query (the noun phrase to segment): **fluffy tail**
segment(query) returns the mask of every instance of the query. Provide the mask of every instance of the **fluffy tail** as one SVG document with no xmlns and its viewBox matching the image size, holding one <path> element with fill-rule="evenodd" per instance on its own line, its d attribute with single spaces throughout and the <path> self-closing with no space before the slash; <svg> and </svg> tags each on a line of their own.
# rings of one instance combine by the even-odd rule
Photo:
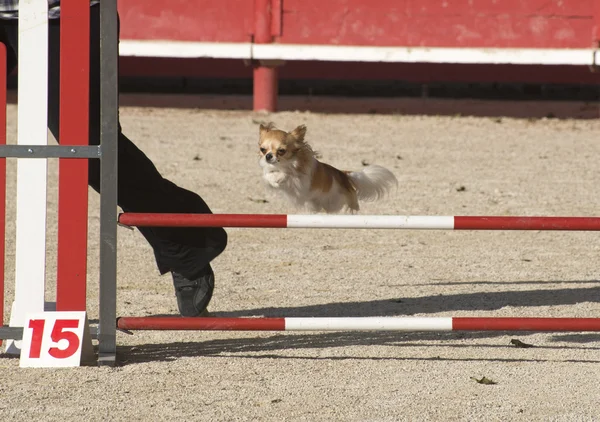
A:
<svg viewBox="0 0 600 422">
<path fill-rule="evenodd" d="M 397 179 L 392 172 L 378 165 L 369 165 L 361 171 L 348 173 L 348 176 L 357 191 L 358 200 L 369 201 L 374 201 L 379 199 L 386 195 L 393 187 L 397 187 L 398 183 Z"/>
</svg>

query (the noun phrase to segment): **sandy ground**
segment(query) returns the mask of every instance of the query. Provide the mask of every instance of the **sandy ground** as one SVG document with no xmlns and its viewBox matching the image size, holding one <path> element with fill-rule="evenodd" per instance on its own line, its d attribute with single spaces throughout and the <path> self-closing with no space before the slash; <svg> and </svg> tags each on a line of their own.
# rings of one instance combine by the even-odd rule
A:
<svg viewBox="0 0 600 422">
<path fill-rule="evenodd" d="M 505 332 L 435 333 L 319 332 L 305 333 L 257 332 L 137 332 L 131 336 L 118 332 L 118 366 L 114 368 L 21 369 L 17 358 L 0 354 L 0 414 L 3 420 L 66 420 L 331 421 L 470 420 L 575 421 L 597 420 L 600 391 L 600 335 L 591 333 L 509 333 Z M 308 125 L 308 139 L 325 161 L 345 169 L 361 168 L 363 160 L 383 165 L 394 171 L 400 182 L 399 190 L 385 201 L 363 205 L 363 214 L 450 215 L 545 215 L 592 216 L 598 214 L 600 191 L 598 168 L 600 120 L 524 119 L 287 112 L 264 116 L 242 111 L 124 107 L 121 112 L 123 129 L 151 158 L 167 178 L 202 195 L 216 213 L 299 213 L 264 189 L 257 161 L 257 120 L 268 119 L 289 130 L 299 124 Z M 210 310 L 216 316 L 598 316 L 600 312 L 599 243 L 595 232 L 461 232 L 437 231 L 230 229 L 228 250 L 213 262 L 217 285 Z M 139 316 L 178 313 L 171 280 L 158 275 L 150 248 L 138 232 L 119 228 L 118 316 Z M 90 190 L 89 316 L 98 318 L 98 196 Z M 11 301 L 14 267 L 14 200 L 9 200 L 7 269 L 8 297 Z M 55 213 L 49 216 L 48 300 L 55 277 Z M 9 106 L 9 142 L 15 143 L 16 106 Z M 9 161 L 9 198 L 14 198 L 14 160 Z M 56 210 L 55 181 L 49 196 L 49 209 Z M 536 347 L 516 348 L 510 340 L 517 339 Z M 476 383 L 481 376 L 495 381 L 494 386 Z M 56 163 L 51 161 L 51 174 L 56 175 Z"/>
</svg>

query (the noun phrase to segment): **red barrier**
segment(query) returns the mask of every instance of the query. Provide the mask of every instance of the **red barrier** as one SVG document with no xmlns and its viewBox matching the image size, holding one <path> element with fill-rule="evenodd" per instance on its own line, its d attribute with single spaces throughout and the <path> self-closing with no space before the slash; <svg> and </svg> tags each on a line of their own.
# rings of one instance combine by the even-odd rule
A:
<svg viewBox="0 0 600 422">
<path fill-rule="evenodd" d="M 175 0 L 167 5 L 143 0 L 119 0 L 119 10 L 122 18 L 121 45 L 125 56 L 190 58 L 241 59 L 252 64 L 254 87 L 254 110 L 276 110 L 278 66 L 287 61 L 282 74 L 295 73 L 285 68 L 303 69 L 299 62 L 308 61 L 310 68 L 293 77 L 301 79 L 335 78 L 339 75 L 376 80 L 381 78 L 380 69 L 393 74 L 392 79 L 412 80 L 422 75 L 418 67 L 403 68 L 400 73 L 410 72 L 408 76 L 395 73 L 389 65 L 380 62 L 453 64 L 465 60 L 471 65 L 495 65 L 499 54 L 488 49 L 504 49 L 500 63 L 516 63 L 529 66 L 546 65 L 585 68 L 595 65 L 593 50 L 598 47 L 600 40 L 600 4 L 594 0 L 565 0 L 561 1 L 531 0 L 484 0 L 472 3 L 462 0 L 442 2 L 435 0 L 382 0 L 374 2 L 365 0 L 226 0 L 216 3 L 209 0 Z M 211 65 L 196 68 L 194 77 L 223 77 L 221 71 L 211 71 Z M 161 66 L 134 65 L 129 61 L 128 74 L 139 72 L 134 66 L 143 66 L 141 73 L 158 72 Z M 481 79 L 484 72 L 459 68 L 460 77 Z M 373 63 L 375 69 L 362 76 L 355 69 L 358 62 Z M 447 72 L 438 67 L 435 74 L 425 77 L 424 83 L 428 80 L 446 81 Z M 551 69 L 545 77 L 555 83 L 565 82 L 565 76 Z M 532 82 L 531 69 L 524 68 L 519 71 L 519 82 Z M 489 77 L 486 81 L 504 82 L 505 71 Z M 576 69 L 566 78 L 573 83 L 582 83 Z M 245 78 L 249 73 L 239 66 L 232 77 Z M 318 72 L 312 68 L 315 61 L 329 64 Z M 431 52 L 441 47 L 462 49 L 452 52 Z M 415 53 L 415 49 L 426 49 L 427 60 Z M 382 47 L 397 48 L 395 52 L 375 51 Z M 548 50 L 535 52 L 536 57 L 519 49 Z M 356 47 L 366 47 L 375 50 L 357 53 Z M 599 77 L 585 76 L 590 83 L 597 83 Z M 142 41 L 143 43 L 127 47 L 129 42 Z M 177 48 L 168 44 L 165 40 L 177 43 Z M 226 73 L 233 73 L 228 63 Z"/>
<path fill-rule="evenodd" d="M 235 42 L 250 42 L 254 31 L 254 0 L 171 0 L 167 3 L 144 0 L 119 0 L 118 7 L 121 23 L 121 39 L 144 40 L 168 40 L 214 42 L 230 43 Z"/>
<path fill-rule="evenodd" d="M 379 0 L 375 2 L 362 0 L 284 0 L 284 34 L 278 39 L 279 43 L 302 44 L 437 47 L 532 48 L 590 48 L 593 44 L 594 13 L 597 2 L 593 0 L 566 0 L 562 1 L 532 0 L 482 0 L 475 2 L 466 1 L 408 0 Z"/>
<path fill-rule="evenodd" d="M 589 48 L 595 46 L 600 36 L 600 7 L 596 0 L 566 0 L 560 1 L 532 0 L 486 0 L 471 2 L 465 0 L 441 2 L 437 0 L 380 0 L 375 2 L 364 0 L 277 0 L 223 0 L 216 2 L 209 0 L 174 0 L 166 4 L 141 0 L 120 0 L 118 5 L 121 18 L 121 40 L 164 40 L 206 42 L 251 42 L 252 37 L 262 37 L 268 28 L 277 43 L 288 44 L 445 47 L 546 48 Z M 265 16 L 265 10 L 270 10 L 272 18 Z"/>
</svg>

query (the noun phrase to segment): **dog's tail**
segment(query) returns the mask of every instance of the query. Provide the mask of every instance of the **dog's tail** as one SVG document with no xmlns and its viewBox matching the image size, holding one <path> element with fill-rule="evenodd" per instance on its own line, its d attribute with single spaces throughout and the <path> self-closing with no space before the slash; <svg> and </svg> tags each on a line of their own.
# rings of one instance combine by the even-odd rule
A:
<svg viewBox="0 0 600 422">
<path fill-rule="evenodd" d="M 359 171 L 346 173 L 356 189 L 358 199 L 365 201 L 374 201 L 379 199 L 388 194 L 393 187 L 397 187 L 398 181 L 394 174 L 385 168 L 377 165 L 370 165 Z"/>
</svg>

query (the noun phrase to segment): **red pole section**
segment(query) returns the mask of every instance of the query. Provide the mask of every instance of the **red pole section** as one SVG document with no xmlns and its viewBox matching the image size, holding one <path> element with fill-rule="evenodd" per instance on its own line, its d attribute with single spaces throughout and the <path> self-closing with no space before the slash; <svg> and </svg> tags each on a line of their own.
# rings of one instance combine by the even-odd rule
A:
<svg viewBox="0 0 600 422">
<path fill-rule="evenodd" d="M 283 228 L 287 227 L 287 216 L 275 214 L 187 214 L 167 213 L 124 213 L 119 216 L 119 223 L 129 226 L 154 227 L 244 227 Z"/>
<path fill-rule="evenodd" d="M 212 330 L 247 331 L 285 331 L 285 318 L 217 318 L 211 317 L 203 318 L 162 317 L 122 317 L 117 320 L 117 327 L 121 329 L 130 330 Z"/>
<path fill-rule="evenodd" d="M 4 316 L 5 260 L 5 244 L 6 238 L 5 234 L 6 214 L 6 158 L 0 158 L 0 327 L 4 324 L 3 314 Z M 7 82 L 6 78 L 7 68 L 6 46 L 0 42 L 0 145 L 6 145 L 6 130 L 7 122 L 6 120 Z M 0 338 L 0 347 L 3 341 Z"/>
<path fill-rule="evenodd" d="M 456 216 L 454 230 L 541 230 L 545 231 L 556 230 L 583 231 L 582 230 L 596 231 L 600 230 L 600 218 L 594 217 L 506 217 L 484 216 Z"/>
<path fill-rule="evenodd" d="M 59 159 L 58 242 L 57 279 L 57 311 L 86 310 L 87 233 L 88 203 L 88 159 Z M 89 2 L 78 0 L 63 0 L 61 4 L 60 35 L 60 144 L 74 146 L 89 144 L 89 59 L 90 7 Z"/>
<path fill-rule="evenodd" d="M 272 112 L 276 111 L 277 106 L 278 84 L 277 68 L 272 66 L 265 66 L 263 63 L 255 65 L 253 72 L 253 111 L 263 111 Z"/>
<path fill-rule="evenodd" d="M 464 317 L 453 317 L 452 331 L 570 331 L 574 332 L 585 331 L 600 331 L 600 318 L 514 318 L 508 317 L 486 318 Z"/>
<path fill-rule="evenodd" d="M 276 66 L 269 66 L 260 61 L 254 64 L 253 75 L 253 107 L 254 111 L 265 111 L 272 112 L 276 110 L 277 94 L 278 89 L 277 70 Z M 266 44 L 272 42 L 272 27 L 271 23 L 272 17 L 272 4 L 271 0 L 254 0 L 254 37 L 253 42 L 257 44 Z"/>
</svg>

